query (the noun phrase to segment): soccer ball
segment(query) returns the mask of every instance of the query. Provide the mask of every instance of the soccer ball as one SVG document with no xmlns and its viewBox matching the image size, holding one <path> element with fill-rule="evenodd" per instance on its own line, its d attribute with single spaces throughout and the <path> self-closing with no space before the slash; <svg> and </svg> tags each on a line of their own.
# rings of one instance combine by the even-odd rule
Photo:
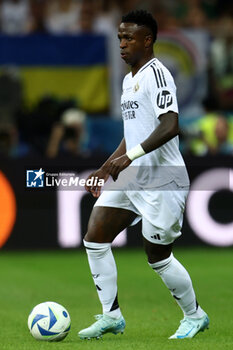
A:
<svg viewBox="0 0 233 350">
<path fill-rule="evenodd" d="M 57 303 L 48 301 L 50 302 L 44 302 L 39 304 L 34 307 L 29 315 L 28 320 L 28 327 L 33 337 L 38 340 L 55 341 L 60 341 L 64 339 L 67 335 L 70 329 L 71 325 L 71 320 L 68 311 L 61 305 Z"/>
</svg>

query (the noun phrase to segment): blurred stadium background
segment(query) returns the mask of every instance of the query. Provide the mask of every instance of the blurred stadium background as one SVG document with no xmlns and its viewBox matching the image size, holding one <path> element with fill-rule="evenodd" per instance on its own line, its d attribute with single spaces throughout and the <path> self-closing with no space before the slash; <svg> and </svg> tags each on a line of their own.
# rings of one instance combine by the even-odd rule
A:
<svg viewBox="0 0 233 350">
<path fill-rule="evenodd" d="M 52 186 L 37 187 L 48 179 L 60 179 L 56 174 L 74 174 L 83 179 L 115 149 L 122 137 L 120 99 L 122 79 L 128 68 L 120 59 L 117 29 L 122 14 L 134 9 L 147 9 L 153 13 L 159 24 L 159 33 L 154 54 L 169 67 L 176 81 L 180 112 L 180 146 L 187 165 L 191 181 L 191 189 L 185 214 L 182 237 L 176 242 L 175 254 L 188 269 L 192 277 L 198 297 L 211 318 L 211 329 L 189 343 L 189 349 L 232 349 L 232 260 L 233 224 L 233 4 L 226 0 L 0 0 L 0 315 L 1 319 L 0 350 L 61 348 L 68 349 L 78 342 L 76 332 L 91 323 L 93 314 L 101 312 L 84 251 L 81 247 L 94 199 L 80 188 Z M 166 339 L 174 332 L 181 317 L 178 307 L 160 281 L 148 267 L 142 248 L 140 224 L 120 234 L 114 243 L 116 259 L 118 265 L 120 302 L 127 321 L 127 330 L 123 337 L 106 336 L 103 341 L 76 344 L 85 348 L 118 349 L 187 349 L 187 343 L 172 344 Z M 72 324 L 71 335 L 61 344 L 40 344 L 31 337 L 26 325 L 28 315 L 33 306 L 45 300 L 53 300 L 65 305 L 71 314 Z M 40 171 L 46 173 L 30 184 L 30 175 Z"/>
<path fill-rule="evenodd" d="M 169 67 L 176 81 L 180 111 L 180 146 L 188 167 L 192 185 L 184 221 L 183 235 L 176 245 L 230 247 L 233 243 L 233 21 L 233 4 L 225 0 L 147 0 L 0 0 L 0 7 L 0 248 L 7 251 L 13 249 L 80 248 L 88 218 L 94 200 L 83 191 L 64 190 L 43 188 L 27 188 L 26 171 L 42 169 L 45 173 L 72 172 L 81 177 L 99 166 L 106 157 L 115 149 L 122 137 L 122 126 L 120 106 L 121 82 L 128 69 L 120 59 L 117 36 L 117 28 L 122 14 L 133 9 L 147 9 L 153 13 L 159 24 L 159 33 L 154 54 Z M 121 234 L 114 244 L 120 246 L 141 246 L 140 225 Z"/>
</svg>

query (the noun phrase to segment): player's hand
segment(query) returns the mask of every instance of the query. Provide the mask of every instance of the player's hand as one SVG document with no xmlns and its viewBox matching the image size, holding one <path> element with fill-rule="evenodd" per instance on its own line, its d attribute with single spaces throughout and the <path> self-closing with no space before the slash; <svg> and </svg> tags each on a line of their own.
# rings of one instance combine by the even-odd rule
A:
<svg viewBox="0 0 233 350">
<path fill-rule="evenodd" d="M 112 177 L 114 181 L 116 181 L 118 177 L 120 172 L 122 171 L 130 165 L 132 161 L 130 160 L 126 154 L 125 154 L 121 156 L 112 160 L 110 163 L 110 168 L 109 172 Z"/>
<path fill-rule="evenodd" d="M 93 180 L 97 178 L 97 180 L 102 179 L 104 180 L 104 184 L 108 179 L 109 178 L 109 174 L 106 170 L 106 169 L 101 168 L 96 171 L 90 174 L 86 180 L 86 182 L 85 189 L 93 195 L 93 197 L 97 198 L 100 196 L 101 190 L 101 186 L 95 185 L 89 185 L 87 184 L 87 180 L 93 178 Z"/>
</svg>

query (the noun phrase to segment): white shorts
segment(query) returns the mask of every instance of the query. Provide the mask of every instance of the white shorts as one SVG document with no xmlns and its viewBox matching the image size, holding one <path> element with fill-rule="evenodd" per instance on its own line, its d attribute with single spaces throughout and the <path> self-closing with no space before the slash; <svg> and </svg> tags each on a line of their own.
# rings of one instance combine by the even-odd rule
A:
<svg viewBox="0 0 233 350">
<path fill-rule="evenodd" d="M 181 229 L 183 221 L 183 214 L 188 193 L 189 187 L 180 187 L 174 182 L 168 184 L 155 189 L 151 189 L 138 191 L 132 191 L 128 190 L 122 191 L 104 191 L 95 203 L 95 206 L 112 207 L 130 210 L 138 215 L 131 225 L 133 225 L 142 220 L 142 233 L 145 238 L 152 243 L 165 245 L 171 243 L 181 235 Z"/>
</svg>

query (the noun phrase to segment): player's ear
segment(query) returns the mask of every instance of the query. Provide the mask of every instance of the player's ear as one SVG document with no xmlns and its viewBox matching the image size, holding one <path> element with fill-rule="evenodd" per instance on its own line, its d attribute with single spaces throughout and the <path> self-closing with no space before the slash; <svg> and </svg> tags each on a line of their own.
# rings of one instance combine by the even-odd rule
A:
<svg viewBox="0 0 233 350">
<path fill-rule="evenodd" d="M 151 34 L 149 34 L 145 36 L 145 41 L 144 39 L 145 47 L 146 48 L 148 48 L 153 45 L 153 39 Z"/>
</svg>

